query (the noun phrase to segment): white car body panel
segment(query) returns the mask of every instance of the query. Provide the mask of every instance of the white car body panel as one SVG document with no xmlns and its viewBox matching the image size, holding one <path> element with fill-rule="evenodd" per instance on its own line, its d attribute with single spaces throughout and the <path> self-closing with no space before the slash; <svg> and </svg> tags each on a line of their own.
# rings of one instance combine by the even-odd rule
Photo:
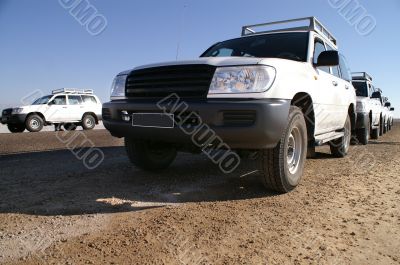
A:
<svg viewBox="0 0 400 265">
<path fill-rule="evenodd" d="M 297 94 L 302 93 L 308 94 L 312 98 L 315 115 L 315 136 L 343 129 L 348 113 L 350 106 L 356 107 L 356 97 L 355 90 L 351 83 L 316 68 L 312 63 L 314 51 L 314 41 L 316 37 L 326 41 L 326 38 L 314 32 L 310 32 L 309 37 L 309 42 L 307 54 L 307 62 L 299 62 L 292 60 L 272 58 L 232 57 L 205 57 L 194 60 L 184 61 L 176 61 L 145 65 L 126 71 L 119 73 L 119 75 L 128 75 L 132 70 L 136 70 L 156 67 L 177 65 L 206 64 L 218 67 L 235 66 L 262 65 L 273 66 L 276 70 L 276 76 L 272 87 L 265 92 L 259 93 L 219 94 L 209 94 L 208 99 L 225 98 L 261 99 L 268 98 L 292 100 Z M 336 87 L 333 82 L 337 83 Z"/>
</svg>

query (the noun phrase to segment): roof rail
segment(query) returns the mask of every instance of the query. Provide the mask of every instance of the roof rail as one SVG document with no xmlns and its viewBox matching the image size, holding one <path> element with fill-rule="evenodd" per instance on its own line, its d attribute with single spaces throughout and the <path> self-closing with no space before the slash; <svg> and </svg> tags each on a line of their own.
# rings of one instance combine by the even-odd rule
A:
<svg viewBox="0 0 400 265">
<path fill-rule="evenodd" d="M 94 94 L 94 91 L 91 89 L 81 89 L 67 88 L 63 88 L 61 89 L 54 90 L 53 89 L 52 94 Z"/>
<path fill-rule="evenodd" d="M 352 79 L 355 80 L 367 80 L 372 82 L 373 78 L 367 73 L 365 72 L 353 72 L 352 75 Z"/>
<path fill-rule="evenodd" d="M 243 26 L 242 29 L 242 36 L 254 35 L 257 34 L 268 33 L 288 31 L 314 31 L 321 34 L 335 46 L 337 46 L 337 39 L 314 17 L 306 17 L 302 18 L 280 21 L 267 23 L 251 25 Z M 287 24 L 291 23 L 293 24 L 296 22 L 308 22 L 308 25 L 297 27 L 286 27 L 282 29 L 278 29 L 264 30 L 257 33 L 256 28 L 265 27 L 270 27 L 283 24 Z"/>
</svg>

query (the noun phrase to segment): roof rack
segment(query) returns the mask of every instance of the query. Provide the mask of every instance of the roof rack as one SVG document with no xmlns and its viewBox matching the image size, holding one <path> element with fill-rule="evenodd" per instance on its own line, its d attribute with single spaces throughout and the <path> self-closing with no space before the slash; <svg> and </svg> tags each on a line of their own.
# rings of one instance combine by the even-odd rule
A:
<svg viewBox="0 0 400 265">
<path fill-rule="evenodd" d="M 280 32 L 289 31 L 314 31 L 322 35 L 333 44 L 336 46 L 337 44 L 337 39 L 314 17 L 304 17 L 306 18 L 301 18 L 281 21 L 259 24 L 244 26 L 242 28 L 242 36 L 245 36 L 266 33 Z M 296 27 L 288 27 L 281 29 L 276 29 L 266 30 L 258 32 L 254 29 L 262 27 L 270 27 L 283 24 L 288 24 L 290 23 L 295 24 L 295 22 L 308 22 L 308 25 L 304 26 Z"/>
<path fill-rule="evenodd" d="M 373 78 L 367 73 L 365 72 L 353 72 L 352 75 L 352 79 L 355 80 L 367 80 L 372 82 Z"/>
<path fill-rule="evenodd" d="M 67 88 L 63 88 L 61 89 L 54 90 L 53 89 L 52 94 L 94 94 L 94 91 L 91 89 L 81 89 Z"/>
</svg>

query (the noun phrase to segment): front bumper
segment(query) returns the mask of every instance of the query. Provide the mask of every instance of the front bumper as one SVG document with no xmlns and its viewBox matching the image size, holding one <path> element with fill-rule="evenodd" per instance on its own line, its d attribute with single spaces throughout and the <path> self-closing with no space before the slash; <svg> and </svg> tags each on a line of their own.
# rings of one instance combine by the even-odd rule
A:
<svg viewBox="0 0 400 265">
<path fill-rule="evenodd" d="M 206 123 L 231 149 L 255 149 L 272 148 L 276 146 L 280 139 L 287 125 L 287 121 L 290 107 L 290 100 L 272 99 L 253 100 L 223 99 L 210 99 L 201 101 L 185 101 L 189 106 L 185 113 L 194 112 L 201 118 L 202 124 L 195 123 L 188 126 L 199 128 Z M 133 127 L 131 122 L 126 122 L 122 120 L 121 111 L 126 111 L 130 114 L 135 113 L 162 113 L 163 111 L 158 108 L 155 101 L 145 100 L 120 100 L 103 104 L 103 122 L 105 127 L 114 137 L 128 137 L 140 140 L 147 140 L 162 141 L 177 144 L 192 144 L 192 134 L 188 135 L 180 126 L 169 129 L 161 128 L 151 128 Z"/>
<path fill-rule="evenodd" d="M 27 114 L 13 114 L 9 115 L 3 116 L 1 118 L 1 123 L 4 124 L 24 124 L 27 116 Z"/>
<path fill-rule="evenodd" d="M 367 113 L 359 113 L 361 112 L 357 113 L 356 128 L 357 129 L 364 129 L 368 127 L 369 121 L 369 114 Z"/>
</svg>

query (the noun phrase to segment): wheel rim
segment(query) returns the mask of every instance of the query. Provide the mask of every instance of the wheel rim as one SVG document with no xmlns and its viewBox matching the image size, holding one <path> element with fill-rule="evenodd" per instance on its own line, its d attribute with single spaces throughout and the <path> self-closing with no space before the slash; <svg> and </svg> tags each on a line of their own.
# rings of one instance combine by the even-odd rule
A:
<svg viewBox="0 0 400 265">
<path fill-rule="evenodd" d="M 288 171 L 293 175 L 297 172 L 300 164 L 302 150 L 303 148 L 303 144 L 301 135 L 300 130 L 296 127 L 295 126 L 292 130 L 288 139 L 287 157 L 287 161 Z"/>
<path fill-rule="evenodd" d="M 89 118 L 88 117 L 85 121 L 85 125 L 90 128 L 93 127 L 94 123 L 93 119 Z"/>
<path fill-rule="evenodd" d="M 35 119 L 32 119 L 30 122 L 30 127 L 35 130 L 39 128 L 40 128 L 40 124 L 39 120 Z"/>
</svg>

